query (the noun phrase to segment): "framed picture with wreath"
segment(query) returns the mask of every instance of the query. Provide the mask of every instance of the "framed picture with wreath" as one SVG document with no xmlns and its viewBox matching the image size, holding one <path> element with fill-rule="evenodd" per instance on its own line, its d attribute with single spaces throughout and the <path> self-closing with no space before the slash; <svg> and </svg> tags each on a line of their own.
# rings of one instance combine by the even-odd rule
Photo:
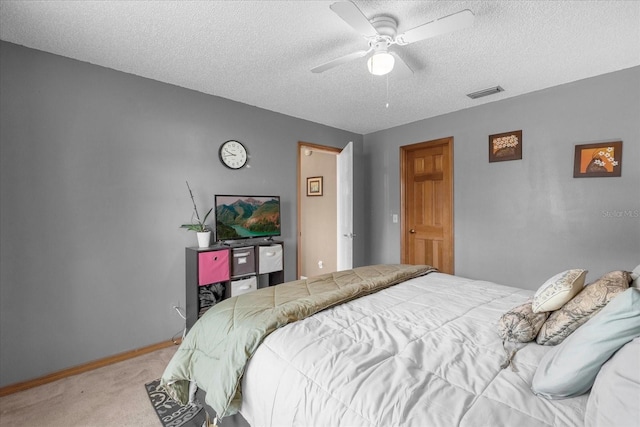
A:
<svg viewBox="0 0 640 427">
<path fill-rule="evenodd" d="M 591 177 L 621 177 L 622 153 L 622 141 L 608 142 L 576 145 L 574 157 L 574 178 Z"/>
</svg>

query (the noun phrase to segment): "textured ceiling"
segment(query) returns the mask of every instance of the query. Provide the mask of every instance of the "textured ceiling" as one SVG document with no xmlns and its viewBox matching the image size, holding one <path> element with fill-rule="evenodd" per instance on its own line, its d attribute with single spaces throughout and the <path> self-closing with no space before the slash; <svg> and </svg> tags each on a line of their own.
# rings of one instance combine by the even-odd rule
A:
<svg viewBox="0 0 640 427">
<path fill-rule="evenodd" d="M 233 100 L 353 132 L 363 134 L 609 72 L 640 65 L 640 1 L 353 1 L 368 18 L 384 13 L 397 18 L 400 32 L 467 8 L 476 15 L 473 27 L 401 47 L 394 46 L 416 73 L 405 79 L 393 72 L 384 78 L 369 75 L 365 57 L 317 75 L 309 69 L 348 53 L 368 48 L 365 40 L 328 8 L 332 1 L 0 1 L 0 39 L 22 45 Z M 476 100 L 468 99 L 465 94 L 500 84 L 506 92 Z"/>
</svg>

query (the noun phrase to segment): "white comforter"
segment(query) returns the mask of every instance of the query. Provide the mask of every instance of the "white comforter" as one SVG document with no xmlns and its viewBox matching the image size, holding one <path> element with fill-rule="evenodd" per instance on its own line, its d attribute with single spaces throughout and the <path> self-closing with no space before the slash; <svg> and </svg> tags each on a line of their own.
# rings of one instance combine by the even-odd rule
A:
<svg viewBox="0 0 640 427">
<path fill-rule="evenodd" d="M 539 359 L 551 348 L 532 343 L 524 345 L 515 356 L 512 366 L 501 368 L 506 356 L 496 325 L 500 316 L 509 309 L 525 301 L 531 291 L 437 273 L 433 273 L 327 310 L 279 329 L 267 337 L 247 366 L 242 385 L 244 397 L 241 413 L 252 426 L 332 426 L 492 426 L 581 426 L 588 395 L 553 402 L 536 396 L 529 389 Z"/>
</svg>

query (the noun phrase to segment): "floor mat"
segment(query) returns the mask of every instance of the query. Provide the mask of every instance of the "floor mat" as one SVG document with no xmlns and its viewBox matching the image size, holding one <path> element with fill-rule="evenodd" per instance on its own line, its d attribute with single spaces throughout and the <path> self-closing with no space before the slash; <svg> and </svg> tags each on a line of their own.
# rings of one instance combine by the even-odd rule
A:
<svg viewBox="0 0 640 427">
<path fill-rule="evenodd" d="M 158 379 L 144 385 L 152 405 L 164 427 L 201 427 L 206 419 L 206 412 L 200 402 L 196 401 L 191 405 L 182 406 L 170 397 L 163 388 L 159 386 L 160 380 Z"/>
</svg>

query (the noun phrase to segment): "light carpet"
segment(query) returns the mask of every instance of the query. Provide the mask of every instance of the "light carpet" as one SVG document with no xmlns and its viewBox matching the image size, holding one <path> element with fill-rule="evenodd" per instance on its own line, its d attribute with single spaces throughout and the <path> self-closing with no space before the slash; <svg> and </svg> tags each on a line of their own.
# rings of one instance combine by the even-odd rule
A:
<svg viewBox="0 0 640 427">
<path fill-rule="evenodd" d="M 144 384 L 160 377 L 169 361 L 177 349 L 177 345 L 114 364 L 0 398 L 0 426 L 38 426 L 42 425 L 54 427 L 108 427 L 113 426 L 158 427 L 162 426 L 149 400 Z"/>
</svg>

